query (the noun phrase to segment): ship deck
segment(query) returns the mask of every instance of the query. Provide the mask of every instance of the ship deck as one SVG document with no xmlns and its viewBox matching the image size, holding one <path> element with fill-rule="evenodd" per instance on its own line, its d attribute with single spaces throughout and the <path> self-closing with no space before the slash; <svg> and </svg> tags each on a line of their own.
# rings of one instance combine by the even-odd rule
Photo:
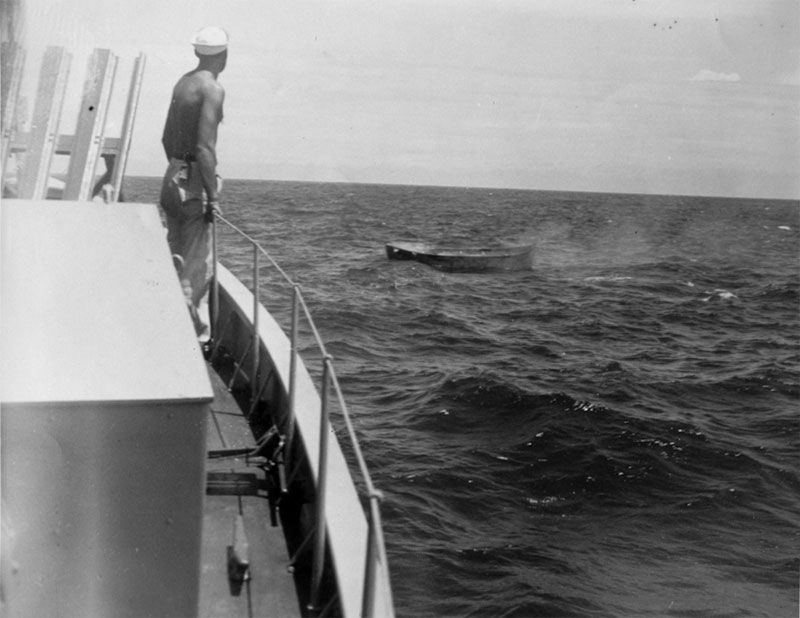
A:
<svg viewBox="0 0 800 618">
<path fill-rule="evenodd" d="M 199 616 L 215 617 L 230 616 L 279 616 L 289 618 L 302 615 L 299 605 L 293 576 L 288 568 L 290 559 L 281 527 L 271 527 L 268 501 L 265 495 L 207 495 L 205 500 L 201 557 L 201 575 Z M 252 447 L 255 443 L 250 429 L 236 402 L 219 376 L 209 366 L 209 376 L 215 393 L 208 420 L 207 450 Z M 249 553 L 251 578 L 240 586 L 231 583 L 228 577 L 228 547 L 234 544 L 234 525 L 241 508 Z M 246 470 L 244 458 L 207 461 L 207 472 L 254 472 L 258 469 Z"/>
</svg>

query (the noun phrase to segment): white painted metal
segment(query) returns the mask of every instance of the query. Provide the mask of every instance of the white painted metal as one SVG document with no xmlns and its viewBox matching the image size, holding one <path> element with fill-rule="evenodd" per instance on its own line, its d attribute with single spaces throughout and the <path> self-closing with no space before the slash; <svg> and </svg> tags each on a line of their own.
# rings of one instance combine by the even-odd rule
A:
<svg viewBox="0 0 800 618">
<path fill-rule="evenodd" d="M 102 401 L 208 400 L 213 396 L 202 357 L 171 260 L 156 206 L 143 204 L 97 204 L 88 202 L 4 200 L 2 210 L 2 305 L 0 369 L 3 402 Z"/>
<path fill-rule="evenodd" d="M 9 616 L 191 616 L 197 613 L 205 454 L 206 405 L 197 404 L 120 404 L 91 402 L 86 404 L 4 404 L 2 410 L 3 528 L 3 614 Z"/>
<path fill-rule="evenodd" d="M 200 535 L 205 478 L 205 434 L 212 391 L 166 243 L 155 205 L 7 200 L 2 207 L 2 306 L 0 368 L 2 395 L 3 561 L 4 612 L 10 615 L 162 615 L 193 615 L 197 610 Z"/>
</svg>

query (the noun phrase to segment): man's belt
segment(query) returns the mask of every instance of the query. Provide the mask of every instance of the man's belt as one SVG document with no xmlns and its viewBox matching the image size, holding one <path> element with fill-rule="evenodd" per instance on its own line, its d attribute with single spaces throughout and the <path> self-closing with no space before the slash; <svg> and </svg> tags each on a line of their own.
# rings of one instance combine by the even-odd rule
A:
<svg viewBox="0 0 800 618">
<path fill-rule="evenodd" d="M 172 154 L 172 158 L 176 159 L 181 160 L 188 163 L 195 162 L 197 161 L 196 155 L 188 153 L 183 154 Z"/>
</svg>

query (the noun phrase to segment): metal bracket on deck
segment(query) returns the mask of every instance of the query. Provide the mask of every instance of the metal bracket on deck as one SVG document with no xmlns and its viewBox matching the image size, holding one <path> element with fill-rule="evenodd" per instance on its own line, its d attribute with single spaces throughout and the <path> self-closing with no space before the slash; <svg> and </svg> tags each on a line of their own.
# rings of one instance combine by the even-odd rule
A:
<svg viewBox="0 0 800 618">
<path fill-rule="evenodd" d="M 281 499 L 288 491 L 285 469 L 284 453 L 286 441 L 284 436 L 279 433 L 277 427 L 273 426 L 261 436 L 253 447 L 220 449 L 208 451 L 207 456 L 209 460 L 244 457 L 246 467 L 257 468 L 263 471 L 265 478 L 260 478 L 255 472 L 223 472 L 211 471 L 207 473 L 206 495 L 246 495 L 259 496 L 264 492 L 269 502 L 270 514 L 270 522 L 273 527 L 278 527 L 277 511 Z"/>
<path fill-rule="evenodd" d="M 211 450 L 207 452 L 208 459 L 235 458 L 243 456 L 247 458 L 257 456 L 259 456 L 257 450 L 253 447 L 247 447 L 243 448 L 235 448 Z"/>
<path fill-rule="evenodd" d="M 257 473 L 243 472 L 207 472 L 206 495 L 231 495 L 235 496 L 252 495 L 259 495 L 259 491 L 267 489 L 264 479 L 259 479 Z"/>
</svg>

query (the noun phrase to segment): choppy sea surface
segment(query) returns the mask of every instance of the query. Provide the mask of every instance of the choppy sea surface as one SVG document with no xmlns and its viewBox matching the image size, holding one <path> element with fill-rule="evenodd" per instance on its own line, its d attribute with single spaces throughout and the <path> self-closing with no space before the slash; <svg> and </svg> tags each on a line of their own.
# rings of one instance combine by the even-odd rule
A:
<svg viewBox="0 0 800 618">
<path fill-rule="evenodd" d="M 259 240 L 301 287 L 331 354 L 375 482 L 386 495 L 383 511 L 397 613 L 404 616 L 797 616 L 800 566 L 800 202 L 689 197 L 233 180 L 226 183 L 222 201 L 226 217 Z M 415 262 L 388 261 L 383 244 L 397 239 L 458 241 L 471 246 L 493 241 L 532 241 L 535 245 L 533 270 L 500 274 L 447 274 Z M 223 262 L 248 281 L 249 252 L 221 233 Z M 133 178 L 126 187 L 129 201 L 157 201 L 159 179 Z M 269 279 L 263 302 L 272 309 Z"/>
</svg>

